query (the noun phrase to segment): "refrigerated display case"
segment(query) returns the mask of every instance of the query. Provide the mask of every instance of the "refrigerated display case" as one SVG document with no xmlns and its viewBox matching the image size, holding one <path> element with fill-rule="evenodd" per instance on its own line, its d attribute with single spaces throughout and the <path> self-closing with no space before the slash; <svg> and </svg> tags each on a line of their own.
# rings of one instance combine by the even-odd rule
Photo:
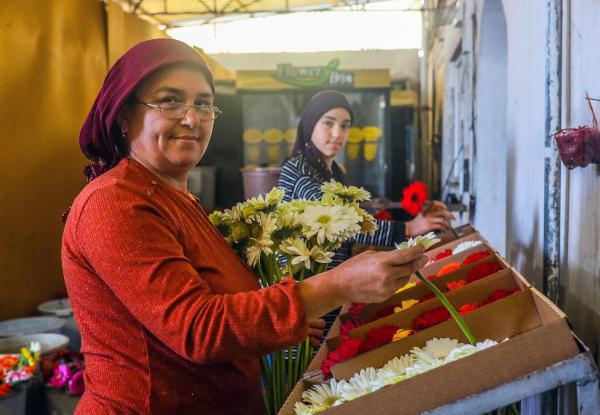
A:
<svg viewBox="0 0 600 415">
<path fill-rule="evenodd" d="M 348 98 L 354 115 L 353 124 L 346 149 L 336 159 L 346 170 L 349 184 L 362 186 L 369 190 L 374 197 L 384 197 L 387 193 L 395 161 L 391 153 L 389 112 L 390 92 L 389 70 L 363 70 L 345 71 L 336 69 L 339 62 L 333 61 L 323 67 L 311 67 L 299 68 L 284 64 L 275 71 L 238 71 L 236 87 L 241 99 L 243 135 L 244 168 L 281 166 L 289 156 L 295 140 L 297 126 L 303 111 L 311 97 L 320 90 L 331 89 L 339 90 Z"/>
</svg>

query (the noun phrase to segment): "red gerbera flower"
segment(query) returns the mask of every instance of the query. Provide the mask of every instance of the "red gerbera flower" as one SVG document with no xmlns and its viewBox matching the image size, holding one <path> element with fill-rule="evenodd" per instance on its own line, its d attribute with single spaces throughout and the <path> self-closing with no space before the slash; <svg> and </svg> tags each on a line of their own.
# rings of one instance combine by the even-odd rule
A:
<svg viewBox="0 0 600 415">
<path fill-rule="evenodd" d="M 486 262 L 476 266 L 469 271 L 466 280 L 468 284 L 478 280 L 494 273 L 498 272 L 501 268 L 500 264 L 496 261 L 492 262 Z"/>
<path fill-rule="evenodd" d="M 476 252 L 470 255 L 463 261 L 462 265 L 464 266 L 475 262 L 483 258 L 485 258 L 491 255 L 491 252 L 487 251 L 484 251 L 480 252 Z"/>
<path fill-rule="evenodd" d="M 331 374 L 331 367 L 336 364 L 349 359 L 353 357 L 359 353 L 359 349 L 363 339 L 358 338 L 356 339 L 350 339 L 343 342 L 336 350 L 329 352 L 327 358 L 323 361 L 321 369 L 325 377 L 329 377 Z"/>
<path fill-rule="evenodd" d="M 478 304 L 476 303 L 472 304 L 466 304 L 461 307 L 460 306 L 459 312 L 461 315 L 472 311 L 478 308 Z"/>
<path fill-rule="evenodd" d="M 350 339 L 349 334 L 351 330 L 360 326 L 362 324 L 354 319 L 350 319 L 341 324 L 340 329 L 340 337 L 345 341 Z"/>
<path fill-rule="evenodd" d="M 360 352 L 367 352 L 389 343 L 392 341 L 393 337 L 396 333 L 398 331 L 398 327 L 387 325 L 377 328 L 373 329 L 367 333 L 363 341 L 360 346 Z"/>
<path fill-rule="evenodd" d="M 421 211 L 423 206 L 428 199 L 427 192 L 427 187 L 423 182 L 415 181 L 403 190 L 403 198 L 401 202 L 402 208 L 410 214 L 414 216 L 418 215 Z"/>
<path fill-rule="evenodd" d="M 415 331 L 419 331 L 438 324 L 450 318 L 450 314 L 448 310 L 444 307 L 440 307 L 424 312 L 422 314 L 414 319 L 412 326 Z"/>
<path fill-rule="evenodd" d="M 392 216 L 390 212 L 388 210 L 384 209 L 379 209 L 374 215 L 374 217 L 375 219 L 387 221 L 392 220 Z"/>
<path fill-rule="evenodd" d="M 434 257 L 434 261 L 437 261 L 443 259 L 452 255 L 452 251 L 451 249 L 447 249 L 439 253 Z"/>
<path fill-rule="evenodd" d="M 358 317 L 360 314 L 360 309 L 366 305 L 366 303 L 353 303 L 349 310 L 355 317 Z"/>
<path fill-rule="evenodd" d="M 453 291 L 465 286 L 466 282 L 466 281 L 461 279 L 461 280 L 449 282 L 446 285 L 449 291 Z"/>
<path fill-rule="evenodd" d="M 379 319 L 385 317 L 394 313 L 395 306 L 391 305 L 382 308 L 376 312 L 371 320 L 370 319 L 371 322 Z"/>
</svg>

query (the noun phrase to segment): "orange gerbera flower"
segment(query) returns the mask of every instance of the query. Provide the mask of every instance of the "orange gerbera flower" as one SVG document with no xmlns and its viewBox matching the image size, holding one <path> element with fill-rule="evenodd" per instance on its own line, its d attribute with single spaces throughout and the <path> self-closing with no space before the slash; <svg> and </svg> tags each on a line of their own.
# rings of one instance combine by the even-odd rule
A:
<svg viewBox="0 0 600 415">
<path fill-rule="evenodd" d="M 437 275 L 438 277 L 444 275 L 460 268 L 461 267 L 460 263 L 450 263 L 446 265 L 445 265 L 438 271 Z"/>
</svg>

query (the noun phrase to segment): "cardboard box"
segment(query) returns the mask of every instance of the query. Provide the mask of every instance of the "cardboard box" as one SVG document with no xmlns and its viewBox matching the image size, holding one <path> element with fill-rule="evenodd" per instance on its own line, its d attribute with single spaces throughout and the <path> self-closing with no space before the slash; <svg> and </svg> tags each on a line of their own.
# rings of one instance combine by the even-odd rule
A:
<svg viewBox="0 0 600 415">
<path fill-rule="evenodd" d="M 322 413 L 329 415 L 344 414 L 352 415 L 368 413 L 372 415 L 413 414 L 420 413 L 503 384 L 524 375 L 577 355 L 579 351 L 567 324 L 565 314 L 534 288 L 528 288 L 515 295 L 502 299 L 463 316 L 479 339 L 491 338 L 497 340 L 509 339 L 493 347 L 380 390 Z M 423 346 L 426 340 L 435 337 L 448 337 L 466 341 L 454 321 L 447 321 L 409 337 L 394 347 L 383 346 L 378 353 L 369 353 L 368 359 L 353 359 L 352 367 L 347 366 L 348 372 L 340 375 L 348 378 L 351 372 L 366 367 L 380 367 L 395 356 L 406 353 L 414 345 Z M 310 386 L 310 381 L 302 380 L 296 386 L 279 413 L 283 415 L 293 414 L 295 402 L 300 401 L 302 392 Z M 323 345 L 310 367 L 318 368 L 327 354 L 327 346 Z"/>
<path fill-rule="evenodd" d="M 356 317 L 351 313 L 342 313 L 340 316 L 341 321 L 344 322 L 350 319 L 355 318 L 364 323 L 369 322 L 378 311 L 386 307 L 400 305 L 402 301 L 410 299 L 417 299 L 431 292 L 429 288 L 423 284 L 419 284 L 416 286 L 395 294 L 387 300 L 381 303 L 375 303 L 366 305 L 360 309 L 360 314 Z M 449 273 L 441 276 L 432 280 L 432 283 L 444 292 L 446 288 L 447 283 L 460 280 L 465 278 L 471 269 L 483 263 L 497 261 L 504 270 L 510 267 L 497 253 L 489 257 L 484 258 L 472 264 L 467 265 Z M 466 257 L 472 253 L 470 250 L 452 257 L 461 259 L 455 262 L 462 262 Z M 426 276 L 435 274 L 429 266 L 423 268 L 422 275 Z M 472 248 L 473 252 L 478 252 L 477 247 L 480 250 L 490 250 L 485 246 L 480 246 Z M 415 282 L 420 280 L 415 276 L 411 276 L 411 281 Z M 453 260 L 446 263 L 454 262 Z"/>
<path fill-rule="evenodd" d="M 472 241 L 480 241 L 486 244 L 491 247 L 486 239 L 478 232 L 475 232 L 470 234 L 459 239 L 454 240 L 447 243 L 443 245 L 439 245 L 434 249 L 430 249 L 424 254 L 433 259 L 437 255 L 447 249 L 453 250 L 459 245 L 463 242 Z M 494 251 L 497 251 L 494 247 Z"/>
<path fill-rule="evenodd" d="M 494 274 L 464 286 L 460 289 L 445 293 L 446 298 L 457 310 L 462 306 L 467 304 L 480 303 L 487 298 L 493 292 L 500 289 L 512 291 L 518 288 L 524 290 L 530 289 L 530 284 L 513 269 L 504 269 Z M 444 306 L 436 296 L 426 301 L 417 304 L 407 309 L 365 324 L 353 329 L 349 334 L 351 338 L 363 338 L 372 329 L 387 325 L 391 325 L 406 329 L 411 329 L 413 320 L 424 312 Z M 366 354 L 379 352 L 383 348 L 393 346 L 389 343 L 388 345 L 345 362 L 340 363 L 332 368 L 332 372 L 336 378 L 342 373 L 349 373 L 343 366 L 355 359 L 365 356 Z M 327 338 L 328 349 L 333 350 L 343 341 L 339 336 Z M 397 350 L 398 344 L 408 340 L 414 336 L 420 335 L 427 338 L 427 331 L 434 327 L 431 327 L 392 344 Z M 465 315 L 478 312 L 479 308 Z M 448 320 L 455 324 L 454 320 Z M 488 304 L 484 308 L 492 305 Z"/>
</svg>

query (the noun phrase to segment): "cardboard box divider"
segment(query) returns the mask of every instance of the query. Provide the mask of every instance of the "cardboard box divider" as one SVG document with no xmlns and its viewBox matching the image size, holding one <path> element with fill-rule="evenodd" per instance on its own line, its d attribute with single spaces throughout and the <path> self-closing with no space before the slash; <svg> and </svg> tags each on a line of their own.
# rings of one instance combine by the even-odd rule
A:
<svg viewBox="0 0 600 415">
<path fill-rule="evenodd" d="M 434 249 L 427 250 L 425 254 L 432 259 L 437 255 L 447 249 L 453 250 L 459 245 L 464 242 L 475 241 L 479 241 L 485 243 L 491 247 L 488 241 L 478 232 L 475 232 L 463 237 L 449 242 L 443 245 L 439 245 Z M 492 248 L 494 251 L 498 251 L 496 249 Z"/>
<path fill-rule="evenodd" d="M 461 289 L 445 293 L 446 299 L 457 309 L 466 304 L 480 303 L 487 298 L 493 292 L 501 289 L 513 291 L 518 287 L 524 291 L 531 286 L 517 273 L 512 269 L 504 269 L 494 274 L 476 281 L 461 288 Z M 443 306 L 440 300 L 436 297 L 426 301 L 415 305 L 405 310 L 387 316 L 369 323 L 363 325 L 351 330 L 349 334 L 351 338 L 363 338 L 372 329 L 387 325 L 391 325 L 406 329 L 412 329 L 412 324 L 413 320 L 424 312 Z M 326 339 L 329 350 L 333 350 L 339 346 L 342 342 L 341 338 L 339 336 Z M 415 334 L 399 341 L 401 342 L 417 334 Z M 480 309 L 478 309 L 471 312 L 472 313 Z M 484 308 L 491 304 L 487 304 Z M 449 319 L 455 324 L 453 320 Z"/>
<path fill-rule="evenodd" d="M 342 322 L 355 318 L 364 323 L 369 322 L 378 311 L 385 307 L 400 305 L 402 301 L 410 299 L 417 299 L 431 292 L 429 288 L 423 284 L 417 284 L 416 286 L 402 291 L 395 294 L 387 300 L 381 303 L 374 303 L 363 306 L 360 310 L 360 314 L 356 317 L 353 313 L 349 312 L 340 314 L 340 318 Z M 489 257 L 481 259 L 473 263 L 434 279 L 431 282 L 444 292 L 447 290 L 446 283 L 457 281 L 465 278 L 471 269 L 483 263 L 488 262 L 498 261 L 503 269 L 509 268 L 509 265 L 500 257 L 496 254 Z M 416 276 L 412 276 L 410 281 L 414 282 L 419 281 Z"/>
<path fill-rule="evenodd" d="M 479 339 L 488 338 L 498 340 L 509 339 L 493 347 L 432 370 L 323 412 L 328 415 L 344 414 L 355 415 L 367 412 L 371 415 L 409 414 L 420 413 L 484 390 L 491 389 L 523 375 L 576 355 L 579 351 L 562 312 L 534 288 L 528 288 L 516 294 L 497 301 L 463 316 Z M 377 353 L 367 353 L 332 367 L 335 378 L 348 378 L 361 369 L 367 367 L 380 367 L 395 356 L 406 354 L 413 346 L 423 347 L 426 341 L 434 337 L 448 337 L 466 341 L 454 321 L 449 320 L 400 341 L 392 343 L 377 349 Z M 278 414 L 289 415 L 294 413 L 293 409 L 295 402 L 300 401 L 302 392 L 311 386 L 309 382 L 301 379 Z M 327 346 L 325 343 L 310 366 L 318 368 L 327 354 Z"/>
<path fill-rule="evenodd" d="M 462 263 L 467 257 L 475 253 L 480 252 L 490 252 L 491 254 L 495 254 L 496 250 L 484 242 L 483 244 L 473 247 L 459 253 L 431 263 L 423 267 L 420 271 L 421 275 L 425 277 L 435 275 L 446 265 L 453 263 Z M 416 276 L 412 276 L 410 280 L 416 280 Z M 497 258 L 501 258 L 499 254 Z M 505 263 L 507 268 L 509 266 Z"/>
</svg>

